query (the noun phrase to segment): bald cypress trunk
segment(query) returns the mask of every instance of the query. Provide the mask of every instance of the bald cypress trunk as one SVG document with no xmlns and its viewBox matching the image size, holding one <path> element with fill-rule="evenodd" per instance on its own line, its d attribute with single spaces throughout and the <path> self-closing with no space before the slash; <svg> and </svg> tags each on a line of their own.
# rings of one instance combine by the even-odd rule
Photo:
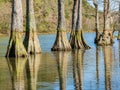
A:
<svg viewBox="0 0 120 90">
<path fill-rule="evenodd" d="M 7 50 L 6 57 L 22 57 L 27 55 L 27 53 L 24 47 L 22 41 L 23 43 L 22 39 L 23 25 L 23 18 L 22 5 L 22 1 L 20 0 L 13 0 L 12 3 L 12 16 L 11 27 L 11 31 L 10 35 L 9 44 Z"/>
<path fill-rule="evenodd" d="M 110 25 L 111 23 L 110 18 L 111 20 L 110 9 L 110 0 L 104 0 L 104 29 L 102 35 L 101 34 L 98 41 L 98 45 L 109 45 L 113 44 L 113 31 L 111 31 Z"/>
<path fill-rule="evenodd" d="M 95 42 L 96 44 L 99 38 L 99 34 L 100 35 L 98 31 L 99 29 L 99 16 L 98 9 L 98 5 L 96 0 L 93 0 L 93 3 L 95 7 L 95 31 L 96 33 Z"/>
<path fill-rule="evenodd" d="M 82 29 L 82 0 L 74 0 L 73 10 L 72 15 L 72 30 L 70 36 L 70 41 L 69 39 L 72 49 L 89 49 L 90 48 L 86 43 L 83 36 Z"/>
<path fill-rule="evenodd" d="M 26 33 L 24 41 L 24 44 L 26 49 L 29 54 L 34 54 L 42 52 L 41 51 L 41 50 L 38 38 L 36 30 L 36 26 L 34 12 L 34 6 L 33 5 L 34 1 L 32 0 L 26 0 Z"/>
<path fill-rule="evenodd" d="M 64 6 L 64 0 L 58 0 L 58 20 L 57 33 L 56 39 L 54 44 L 51 50 L 54 51 L 58 51 L 62 50 L 66 51 L 67 50 L 71 50 L 71 47 L 67 39 L 66 32 L 66 26 L 65 19 Z"/>
<path fill-rule="evenodd" d="M 119 4 L 119 19 L 118 24 L 119 22 L 119 26 L 120 28 L 120 1 Z M 120 30 L 119 28 L 118 38 L 119 41 L 120 39 Z"/>
</svg>

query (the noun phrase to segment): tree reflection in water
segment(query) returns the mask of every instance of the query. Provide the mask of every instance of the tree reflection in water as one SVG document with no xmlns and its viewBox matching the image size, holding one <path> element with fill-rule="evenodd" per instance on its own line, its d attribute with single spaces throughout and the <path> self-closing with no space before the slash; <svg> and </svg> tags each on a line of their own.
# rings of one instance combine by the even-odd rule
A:
<svg viewBox="0 0 120 90">
<path fill-rule="evenodd" d="M 112 72 L 112 59 L 113 61 L 112 57 L 113 59 L 112 54 L 112 50 L 111 46 L 104 46 L 103 48 L 104 56 L 104 60 L 105 74 L 105 89 L 108 90 L 112 90 L 112 84 L 111 86 L 112 82 L 111 84 Z"/>
<path fill-rule="evenodd" d="M 97 88 L 99 84 L 99 78 L 100 80 L 99 75 L 99 64 L 100 56 L 99 58 L 100 54 L 100 46 L 96 46 L 96 74 L 97 84 Z"/>
<path fill-rule="evenodd" d="M 118 52 L 119 54 L 119 65 L 120 63 L 120 39 L 118 44 L 119 44 Z"/>
<path fill-rule="evenodd" d="M 12 84 L 12 90 L 25 90 L 25 64 L 27 59 L 25 58 L 9 58 L 7 59 L 10 72 Z"/>
<path fill-rule="evenodd" d="M 60 85 L 60 90 L 66 90 L 66 84 L 67 70 L 67 66 L 68 60 L 69 52 L 66 52 L 60 51 L 56 53 L 56 59 L 58 68 L 58 72 Z"/>
<path fill-rule="evenodd" d="M 29 57 L 26 64 L 26 69 L 27 83 L 27 90 L 36 90 L 37 88 L 37 79 L 38 73 L 40 62 L 40 54 L 36 55 L 33 55 L 29 56 Z"/>
<path fill-rule="evenodd" d="M 84 51 L 80 50 L 75 50 L 73 54 L 73 79 L 74 77 L 75 86 L 76 90 L 83 90 L 83 82 L 82 84 L 83 80 L 83 61 Z"/>
</svg>

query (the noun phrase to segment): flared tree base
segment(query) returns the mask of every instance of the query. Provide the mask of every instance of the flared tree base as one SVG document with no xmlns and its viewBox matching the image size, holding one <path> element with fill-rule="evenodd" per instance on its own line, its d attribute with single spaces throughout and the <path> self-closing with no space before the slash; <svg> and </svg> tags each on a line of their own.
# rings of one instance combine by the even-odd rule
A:
<svg viewBox="0 0 120 90">
<path fill-rule="evenodd" d="M 70 42 L 72 49 L 90 49 L 90 48 L 86 43 L 83 36 L 82 30 L 78 31 L 72 31 L 71 35 L 70 36 Z"/>
<path fill-rule="evenodd" d="M 41 50 L 39 41 L 36 33 L 34 32 L 33 34 L 31 31 L 31 34 L 26 36 L 24 40 L 24 44 L 27 52 L 29 53 L 27 54 L 37 54 L 41 53 Z"/>
<path fill-rule="evenodd" d="M 57 34 L 55 42 L 52 48 L 50 49 L 53 51 L 67 51 L 71 50 L 71 48 L 70 44 L 67 39 L 66 32 L 62 30 L 61 31 L 57 31 Z"/>
<path fill-rule="evenodd" d="M 104 46 L 108 45 L 112 45 L 114 43 L 113 38 L 113 33 L 114 32 L 107 30 L 105 31 L 100 35 L 98 40 L 97 43 L 98 45 L 102 46 L 106 45 Z"/>
<path fill-rule="evenodd" d="M 20 32 L 12 32 L 12 34 L 10 38 L 9 43 L 7 50 L 6 57 L 26 57 L 27 55 L 27 53 L 25 49 L 23 44 L 22 37 L 20 36 L 22 36 Z"/>
<path fill-rule="evenodd" d="M 99 32 L 96 32 L 96 36 L 94 40 L 94 42 L 96 45 L 99 39 L 100 35 L 100 33 Z"/>
</svg>

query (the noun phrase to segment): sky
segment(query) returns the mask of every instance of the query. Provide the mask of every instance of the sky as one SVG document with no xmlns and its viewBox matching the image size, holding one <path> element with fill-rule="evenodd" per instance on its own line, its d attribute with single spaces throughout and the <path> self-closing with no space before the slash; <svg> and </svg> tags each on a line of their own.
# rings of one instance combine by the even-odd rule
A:
<svg viewBox="0 0 120 90">
<path fill-rule="evenodd" d="M 110 5 L 111 11 L 118 11 L 119 9 L 119 4 L 120 0 L 111 0 Z M 100 11 L 103 11 L 103 0 L 97 0 L 98 2 L 98 6 Z M 93 0 L 87 0 L 90 5 L 94 7 L 93 2 Z"/>
</svg>

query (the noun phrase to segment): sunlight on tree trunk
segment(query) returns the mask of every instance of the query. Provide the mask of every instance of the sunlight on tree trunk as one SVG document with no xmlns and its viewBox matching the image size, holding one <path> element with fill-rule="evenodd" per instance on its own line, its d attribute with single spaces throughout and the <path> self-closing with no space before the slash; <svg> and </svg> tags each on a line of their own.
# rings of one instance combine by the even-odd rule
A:
<svg viewBox="0 0 120 90">
<path fill-rule="evenodd" d="M 33 5 L 34 1 L 32 0 L 26 0 L 26 9 L 27 7 L 26 12 L 26 33 L 24 41 L 24 44 L 26 49 L 29 54 L 34 54 L 42 52 L 41 51 L 41 50 L 40 46 L 39 41 L 36 30 L 36 26 L 34 12 L 34 6 Z"/>
<path fill-rule="evenodd" d="M 22 39 L 23 25 L 23 18 L 22 5 L 22 1 L 20 0 L 13 0 L 12 5 L 12 17 L 11 28 L 11 32 L 10 36 L 9 43 L 7 50 L 6 57 L 23 57 L 27 56 L 27 53 L 24 47 L 22 41 L 23 43 Z"/>
<path fill-rule="evenodd" d="M 64 5 L 64 0 L 58 0 L 58 21 L 57 34 L 55 42 L 51 50 L 54 51 L 58 51 L 65 50 L 63 51 L 70 50 L 71 50 L 71 47 L 67 39 L 66 30 L 65 16 Z"/>
<path fill-rule="evenodd" d="M 72 49 L 89 49 L 90 48 L 86 43 L 83 36 L 82 29 L 82 0 L 74 0 L 74 2 L 72 14 L 72 30 L 70 36 L 70 41 L 69 39 Z"/>
<path fill-rule="evenodd" d="M 110 45 L 114 43 L 113 40 L 113 31 L 111 31 L 110 24 L 111 24 L 111 20 L 110 9 L 110 0 L 104 0 L 104 30 L 102 34 L 102 36 L 101 34 L 98 41 L 98 45 Z"/>
</svg>

